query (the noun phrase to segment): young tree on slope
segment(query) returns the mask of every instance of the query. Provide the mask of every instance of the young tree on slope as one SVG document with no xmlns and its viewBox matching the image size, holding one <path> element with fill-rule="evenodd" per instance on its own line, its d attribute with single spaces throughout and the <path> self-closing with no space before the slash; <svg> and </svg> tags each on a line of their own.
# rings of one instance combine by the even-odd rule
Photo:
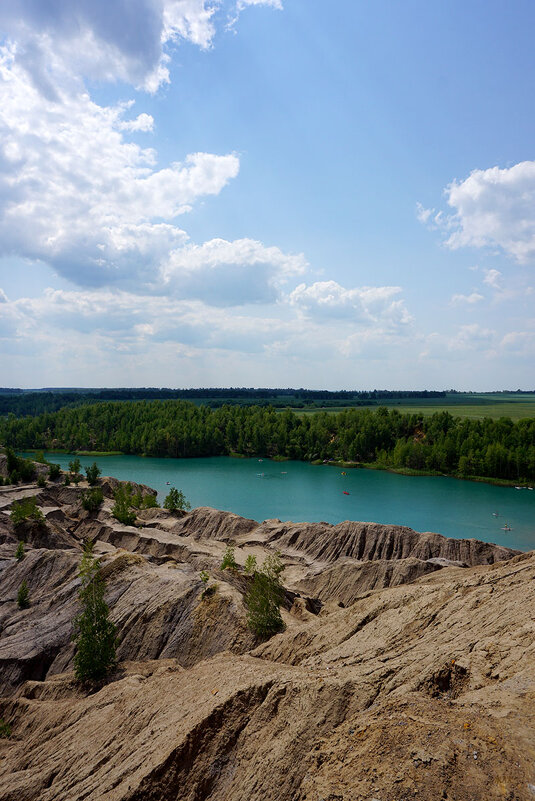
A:
<svg viewBox="0 0 535 801">
<path fill-rule="evenodd" d="M 77 648 L 74 662 L 76 678 L 83 682 L 102 679 L 116 662 L 116 627 L 109 618 L 109 609 L 104 599 L 105 584 L 100 572 L 100 562 L 93 554 L 93 543 L 89 541 L 85 547 L 79 570 L 81 585 L 79 596 L 81 611 L 74 621 L 74 638 Z"/>
</svg>

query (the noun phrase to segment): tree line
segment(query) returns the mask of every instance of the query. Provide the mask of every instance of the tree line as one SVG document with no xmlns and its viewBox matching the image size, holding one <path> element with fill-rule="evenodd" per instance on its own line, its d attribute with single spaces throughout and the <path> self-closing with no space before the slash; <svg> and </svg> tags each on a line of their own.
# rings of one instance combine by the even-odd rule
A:
<svg viewBox="0 0 535 801">
<path fill-rule="evenodd" d="M 16 449 L 119 451 L 123 453 L 181 458 L 236 454 L 312 461 L 336 460 L 457 475 L 505 479 L 521 482 L 535 480 L 535 417 L 514 422 L 508 418 L 475 420 L 458 418 L 445 411 L 427 417 L 379 407 L 375 409 L 352 409 L 331 414 L 324 412 L 301 416 L 290 410 L 279 412 L 270 407 L 223 406 L 215 410 L 186 401 L 140 401 L 131 403 L 108 402 L 62 409 L 56 412 L 18 419 L 11 417 L 0 421 L 0 441 Z"/>
<path fill-rule="evenodd" d="M 280 388 L 204 388 L 182 389 L 158 388 L 129 388 L 82 390 L 75 389 L 58 391 L 32 391 L 0 388 L 0 416 L 12 413 L 16 416 L 37 415 L 58 410 L 67 406 L 76 406 L 110 400 L 132 401 L 137 400 L 190 400 L 216 408 L 225 405 L 272 405 L 279 409 L 289 406 L 297 408 L 320 406 L 332 406 L 374 404 L 381 400 L 402 399 L 424 399 L 445 397 L 445 392 L 424 390 L 420 391 L 400 391 L 382 390 L 360 391 L 338 391 Z"/>
</svg>

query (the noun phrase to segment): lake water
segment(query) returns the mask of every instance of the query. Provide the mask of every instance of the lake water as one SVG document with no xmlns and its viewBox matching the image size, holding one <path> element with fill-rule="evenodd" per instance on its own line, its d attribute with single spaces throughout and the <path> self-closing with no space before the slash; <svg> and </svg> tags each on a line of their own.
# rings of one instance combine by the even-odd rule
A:
<svg viewBox="0 0 535 801">
<path fill-rule="evenodd" d="M 299 461 L 278 462 L 218 457 L 187 459 L 147 458 L 136 456 L 109 456 L 105 457 L 79 457 L 83 468 L 96 461 L 104 474 L 149 485 L 157 490 L 161 503 L 171 485 L 181 489 L 192 506 L 207 506 L 230 511 L 260 521 L 271 518 L 298 521 L 324 521 L 336 523 L 346 520 L 371 521 L 409 526 L 420 532 L 433 531 L 455 538 L 472 537 L 525 550 L 535 549 L 535 491 L 521 490 L 441 477 L 412 477 L 365 469 L 347 469 L 344 477 L 341 469 L 330 466 L 315 466 Z M 72 456 L 47 453 L 47 458 L 67 469 Z M 500 530 L 506 524 L 511 526 L 511 531 Z"/>
</svg>

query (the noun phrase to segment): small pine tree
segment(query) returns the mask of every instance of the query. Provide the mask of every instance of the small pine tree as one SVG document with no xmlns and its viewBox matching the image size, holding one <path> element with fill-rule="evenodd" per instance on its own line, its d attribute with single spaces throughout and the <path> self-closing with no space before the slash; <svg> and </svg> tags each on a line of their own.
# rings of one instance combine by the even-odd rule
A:
<svg viewBox="0 0 535 801">
<path fill-rule="evenodd" d="M 76 475 L 80 473 L 81 467 L 80 459 L 76 456 L 74 459 L 69 462 L 69 470 L 71 474 Z"/>
<path fill-rule="evenodd" d="M 235 550 L 233 546 L 227 545 L 220 568 L 222 570 L 229 568 L 237 568 L 238 565 L 235 559 L 234 552 Z"/>
<path fill-rule="evenodd" d="M 173 487 L 170 490 L 164 501 L 164 508 L 171 511 L 182 510 L 187 510 L 191 509 L 191 505 L 186 499 L 182 491 L 180 491 Z"/>
<path fill-rule="evenodd" d="M 20 609 L 25 609 L 30 607 L 30 603 L 29 589 L 27 583 L 24 579 L 19 588 L 17 595 L 17 604 Z"/>
<path fill-rule="evenodd" d="M 43 488 L 47 486 L 47 484 L 46 479 L 44 475 L 40 474 L 37 479 L 37 485 L 39 488 Z"/>
<path fill-rule="evenodd" d="M 74 621 L 74 638 L 77 648 L 74 662 L 76 679 L 83 682 L 102 679 L 116 662 L 116 627 L 109 618 L 109 609 L 104 599 L 105 584 L 100 572 L 100 560 L 96 559 L 93 553 L 93 543 L 89 541 L 86 545 L 79 569 L 81 584 L 79 595 L 81 611 Z"/>
<path fill-rule="evenodd" d="M 255 634 L 263 639 L 267 639 L 280 631 L 284 630 L 284 624 L 280 612 L 280 606 L 283 600 L 284 593 L 280 578 L 284 568 L 278 553 L 266 558 L 260 570 L 254 573 L 253 580 L 245 599 L 248 625 Z"/>
<path fill-rule="evenodd" d="M 104 497 L 102 489 L 99 487 L 95 487 L 85 492 L 83 492 L 81 502 L 84 509 L 91 512 L 97 510 L 102 504 Z"/>
<path fill-rule="evenodd" d="M 18 561 L 22 561 L 25 555 L 24 543 L 21 539 L 18 544 L 17 548 L 15 552 L 15 557 Z"/>
<path fill-rule="evenodd" d="M 127 483 L 126 487 L 121 485 L 117 489 L 114 494 L 115 503 L 112 509 L 112 515 L 120 522 L 126 525 L 134 525 L 136 521 L 136 516 L 135 512 L 131 511 L 132 497 L 131 485 Z"/>
<path fill-rule="evenodd" d="M 12 733 L 12 729 L 10 724 L 2 719 L 0 719 L 0 738 L 10 739 Z"/>
<path fill-rule="evenodd" d="M 27 497 L 13 503 L 10 515 L 10 519 L 16 527 L 28 520 L 33 520 L 44 524 L 45 519 L 41 510 L 37 505 L 34 497 Z"/>
<path fill-rule="evenodd" d="M 246 575 L 253 575 L 257 568 L 257 561 L 254 555 L 249 554 L 246 559 L 244 566 L 244 571 Z"/>
<path fill-rule="evenodd" d="M 60 477 L 61 473 L 61 469 L 59 464 L 51 463 L 49 466 L 49 479 L 53 481 L 57 480 Z"/>
<path fill-rule="evenodd" d="M 101 469 L 100 469 L 95 461 L 91 466 L 85 468 L 85 471 L 88 482 L 92 487 L 96 484 L 101 473 Z"/>
</svg>

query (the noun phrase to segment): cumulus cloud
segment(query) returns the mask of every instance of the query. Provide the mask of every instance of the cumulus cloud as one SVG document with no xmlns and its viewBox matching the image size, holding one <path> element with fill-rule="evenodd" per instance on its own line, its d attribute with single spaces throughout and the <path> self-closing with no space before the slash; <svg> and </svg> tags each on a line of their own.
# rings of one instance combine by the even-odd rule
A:
<svg viewBox="0 0 535 801">
<path fill-rule="evenodd" d="M 6 303 L 8 302 L 8 298 L 2 288 L 0 288 L 0 303 Z"/>
<path fill-rule="evenodd" d="M 485 297 L 476 291 L 473 291 L 470 295 L 458 294 L 454 294 L 451 299 L 451 303 L 455 305 L 461 304 L 465 304 L 472 305 L 478 303 Z"/>
<path fill-rule="evenodd" d="M 286 254 L 276 247 L 267 247 L 255 240 L 243 239 L 230 242 L 220 239 L 213 239 L 201 245 L 188 245 L 172 252 L 169 259 L 162 269 L 162 278 L 164 286 L 183 297 L 198 297 L 214 305 L 239 305 L 247 303 L 269 303 L 278 299 L 283 286 L 290 278 L 305 273 L 307 264 L 302 254 Z"/>
<path fill-rule="evenodd" d="M 447 232 L 446 245 L 453 249 L 470 246 L 478 248 L 489 247 L 498 249 L 521 264 L 535 260 L 535 161 L 525 161 L 508 168 L 475 169 L 465 180 L 452 182 L 445 190 L 447 202 L 453 213 L 447 216 L 419 206 L 418 217 L 422 223 L 438 227 Z"/>
<path fill-rule="evenodd" d="M 36 88 L 50 99 L 54 99 L 57 82 L 64 83 L 68 76 L 83 77 L 107 81 L 121 80 L 153 92 L 169 79 L 167 46 L 183 38 L 203 48 L 209 47 L 215 32 L 213 21 L 215 4 L 197 0 L 85 0 L 56 0 L 52 3 L 39 0 L 4 0 L 0 5 L 0 28 L 12 39 L 17 41 L 16 56 L 18 64 L 26 70 Z"/>
<path fill-rule="evenodd" d="M 499 290 L 502 288 L 501 283 L 501 279 L 502 273 L 495 269 L 488 269 L 484 270 L 484 274 L 483 283 L 494 289 Z"/>
<path fill-rule="evenodd" d="M 282 0 L 238 0 L 236 7 L 238 11 L 240 11 L 247 7 L 252 6 L 267 6 L 282 10 L 283 7 Z"/>
<path fill-rule="evenodd" d="M 15 62 L 12 49 L 3 47 L 0 54 L 0 255 L 15 254 L 48 262 L 62 274 L 80 283 L 92 285 L 153 273 L 171 250 L 187 241 L 187 235 L 171 221 L 188 211 L 196 200 L 207 195 L 216 195 L 239 171 L 239 160 L 234 154 L 220 155 L 197 153 L 161 169 L 155 169 L 155 152 L 126 140 L 123 135 L 125 107 L 100 107 L 85 93 L 64 96 L 61 102 L 51 103 L 38 92 Z M 134 129 L 147 129 L 151 118 L 141 114 L 131 123 Z"/>
<path fill-rule="evenodd" d="M 448 348 L 451 350 L 484 350 L 490 347 L 495 337 L 495 331 L 481 326 L 477 323 L 462 325 L 457 332 L 448 342 Z"/>
<path fill-rule="evenodd" d="M 381 322 L 386 325 L 397 327 L 409 324 L 412 320 L 402 299 L 395 299 L 402 290 L 396 286 L 367 287 L 347 289 L 332 280 L 314 283 L 308 286 L 302 282 L 289 296 L 289 302 L 301 310 L 307 315 L 315 318 L 348 319 L 355 323 L 366 324 Z"/>
</svg>

